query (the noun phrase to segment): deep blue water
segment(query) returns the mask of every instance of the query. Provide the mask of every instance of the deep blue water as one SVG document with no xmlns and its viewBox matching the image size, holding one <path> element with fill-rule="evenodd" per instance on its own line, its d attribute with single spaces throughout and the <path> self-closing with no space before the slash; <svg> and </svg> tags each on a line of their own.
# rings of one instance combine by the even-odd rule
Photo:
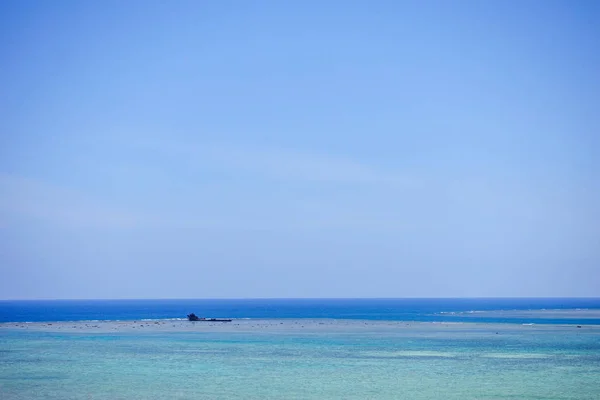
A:
<svg viewBox="0 0 600 400">
<path fill-rule="evenodd" d="M 182 300 L 55 300 L 33 301 L 0 301 L 0 322 L 103 320 L 123 320 L 184 318 L 188 313 L 193 312 L 200 316 L 211 317 L 254 318 L 261 319 L 284 318 L 318 318 L 423 321 L 462 321 L 528 323 L 530 322 L 552 324 L 560 323 L 587 324 L 600 324 L 600 319 L 556 319 L 540 317 L 532 318 L 514 318 L 506 315 L 484 316 L 475 318 L 471 315 L 451 315 L 439 313 L 478 311 L 511 310 L 539 310 L 600 309 L 600 298 L 524 298 L 438 299 L 214 299 Z"/>
</svg>

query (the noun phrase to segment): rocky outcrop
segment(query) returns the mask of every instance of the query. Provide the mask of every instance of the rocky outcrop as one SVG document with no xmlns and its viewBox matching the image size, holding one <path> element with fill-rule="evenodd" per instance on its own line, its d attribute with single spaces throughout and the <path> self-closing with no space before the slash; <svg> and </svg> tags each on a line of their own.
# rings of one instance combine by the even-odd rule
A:
<svg viewBox="0 0 600 400">
<path fill-rule="evenodd" d="M 232 319 L 212 318 L 206 318 L 202 317 L 202 318 L 197 316 L 193 313 L 187 315 L 188 320 L 191 321 L 198 321 L 217 322 L 230 322 L 233 320 Z"/>
<path fill-rule="evenodd" d="M 193 313 L 190 314 L 188 314 L 187 317 L 189 321 L 199 321 L 202 319 L 200 318 Z"/>
</svg>

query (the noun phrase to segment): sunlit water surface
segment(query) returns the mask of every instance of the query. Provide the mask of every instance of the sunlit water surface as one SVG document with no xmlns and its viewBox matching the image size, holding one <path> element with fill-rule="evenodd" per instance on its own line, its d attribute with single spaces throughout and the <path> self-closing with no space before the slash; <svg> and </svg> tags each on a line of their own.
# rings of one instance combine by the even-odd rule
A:
<svg viewBox="0 0 600 400">
<path fill-rule="evenodd" d="M 3 327 L 0 331 L 0 399 L 32 399 L 381 399 L 600 399 L 600 327 L 596 326 L 523 325 L 517 324 L 457 324 L 311 320 L 285 320 L 211 326 L 180 321 L 174 324 L 136 326 L 131 323 L 99 329 L 65 323 L 25 328 Z"/>
</svg>

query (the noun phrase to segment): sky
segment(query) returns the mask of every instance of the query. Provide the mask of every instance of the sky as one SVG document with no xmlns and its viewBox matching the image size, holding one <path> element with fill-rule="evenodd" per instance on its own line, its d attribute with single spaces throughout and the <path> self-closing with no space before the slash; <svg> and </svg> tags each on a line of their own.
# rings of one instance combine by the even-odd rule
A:
<svg viewBox="0 0 600 400">
<path fill-rule="evenodd" d="M 227 1 L 9 1 L 0 1 L 0 299 L 167 298 L 600 296 L 600 3 L 593 1 Z"/>
</svg>

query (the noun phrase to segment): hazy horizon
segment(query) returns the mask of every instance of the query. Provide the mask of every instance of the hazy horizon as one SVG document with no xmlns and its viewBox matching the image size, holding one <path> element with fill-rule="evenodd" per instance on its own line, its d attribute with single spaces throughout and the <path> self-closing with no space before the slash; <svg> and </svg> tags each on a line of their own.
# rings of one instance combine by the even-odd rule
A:
<svg viewBox="0 0 600 400">
<path fill-rule="evenodd" d="M 217 297 L 211 298 L 1 298 L 0 301 L 130 301 L 146 301 L 163 300 L 167 301 L 188 300 L 391 300 L 412 299 L 431 300 L 474 299 L 553 299 L 600 299 L 600 297 L 588 296 L 508 296 L 486 297 L 420 297 L 417 296 L 413 297 L 259 297 L 237 298 L 221 298 Z"/>
<path fill-rule="evenodd" d="M 0 9 L 0 298 L 61 298 L 84 299 L 149 298 L 397 298 L 600 297 L 600 7 L 597 1 L 420 2 L 414 1 L 334 2 L 158 2 L 3 1 Z"/>
</svg>

